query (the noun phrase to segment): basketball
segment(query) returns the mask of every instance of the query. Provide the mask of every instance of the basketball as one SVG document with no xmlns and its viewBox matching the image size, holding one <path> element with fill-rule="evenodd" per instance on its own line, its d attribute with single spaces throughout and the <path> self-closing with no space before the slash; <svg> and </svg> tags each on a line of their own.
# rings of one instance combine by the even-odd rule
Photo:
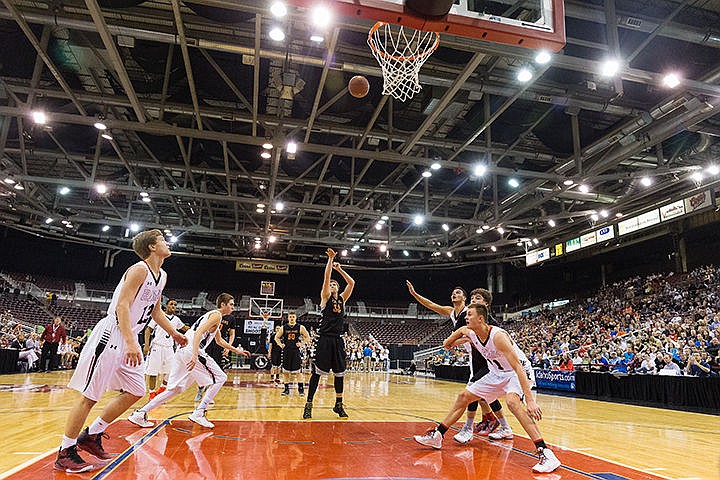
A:
<svg viewBox="0 0 720 480">
<path fill-rule="evenodd" d="M 357 98 L 361 98 L 365 97 L 368 93 L 370 88 L 369 83 L 366 77 L 362 76 L 355 76 L 351 78 L 348 87 L 349 91 L 352 96 Z"/>
</svg>

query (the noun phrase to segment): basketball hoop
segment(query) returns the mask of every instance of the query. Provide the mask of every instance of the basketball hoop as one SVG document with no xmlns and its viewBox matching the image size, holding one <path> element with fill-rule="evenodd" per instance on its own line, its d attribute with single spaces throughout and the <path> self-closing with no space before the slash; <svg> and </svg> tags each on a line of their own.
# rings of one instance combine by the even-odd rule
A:
<svg viewBox="0 0 720 480">
<path fill-rule="evenodd" d="M 265 322 L 269 319 L 272 313 L 272 308 L 262 307 L 260 307 L 260 316 L 263 320 Z"/>
<path fill-rule="evenodd" d="M 422 66 L 439 45 L 440 36 L 438 32 L 431 32 L 409 29 L 407 33 L 402 25 L 395 25 L 383 22 L 377 22 L 369 31 L 367 42 L 381 67 L 384 81 L 383 94 L 392 96 L 398 100 L 403 101 L 410 99 L 422 89 L 419 80 L 419 72 Z M 409 31 L 413 31 L 411 36 Z"/>
</svg>

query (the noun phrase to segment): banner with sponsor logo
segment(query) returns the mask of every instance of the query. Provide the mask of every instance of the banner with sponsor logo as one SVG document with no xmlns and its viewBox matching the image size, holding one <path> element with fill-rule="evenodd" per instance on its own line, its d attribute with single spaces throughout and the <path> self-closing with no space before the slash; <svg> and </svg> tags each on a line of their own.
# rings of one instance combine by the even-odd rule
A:
<svg viewBox="0 0 720 480">
<path fill-rule="evenodd" d="M 614 237 L 614 229 L 612 225 L 600 229 L 596 231 L 597 238 L 597 242 L 600 242 L 613 239 Z"/>
<path fill-rule="evenodd" d="M 705 191 L 684 199 L 685 208 L 685 212 L 689 214 L 703 209 L 712 206 L 712 198 L 709 189 Z"/>
<path fill-rule="evenodd" d="M 677 201 L 660 207 L 660 213 L 661 221 L 665 221 L 681 216 L 685 214 L 685 206 L 683 200 L 679 200 Z"/>
<path fill-rule="evenodd" d="M 556 244 L 554 248 L 554 256 L 559 256 L 563 255 L 563 248 L 564 244 L 560 243 L 561 244 Z"/>
<path fill-rule="evenodd" d="M 581 248 L 581 240 L 579 237 L 567 241 L 566 244 L 566 252 L 571 252 L 577 250 Z"/>
<path fill-rule="evenodd" d="M 534 369 L 537 386 L 539 388 L 569 391 L 576 391 L 575 382 L 575 372 L 554 370 Z"/>
<path fill-rule="evenodd" d="M 537 251 L 531 251 L 533 252 L 528 252 L 526 255 L 526 266 L 530 266 L 535 264 L 539 262 L 538 261 Z"/>
<path fill-rule="evenodd" d="M 263 261 L 243 260 L 236 260 L 236 271 L 240 271 L 277 274 L 289 274 L 289 265 L 287 264 Z"/>
<path fill-rule="evenodd" d="M 590 233 L 582 235 L 580 238 L 580 243 L 582 248 L 584 248 L 593 245 L 597 242 L 597 239 L 596 232 L 590 232 Z"/>
<path fill-rule="evenodd" d="M 537 252 L 537 261 L 540 262 L 547 260 L 550 258 L 550 252 L 549 248 L 544 248 L 546 249 L 542 249 Z"/>
<path fill-rule="evenodd" d="M 649 227 L 660 223 L 660 217 L 659 210 L 655 209 L 640 215 L 637 217 L 638 223 L 638 229 L 648 228 Z"/>
<path fill-rule="evenodd" d="M 262 329 L 263 321 L 261 320 L 254 320 L 248 319 L 244 321 L 244 326 L 243 330 L 244 334 L 260 334 Z M 268 330 L 272 331 L 274 327 L 273 321 L 271 320 L 268 326 Z M 264 344 L 265 339 L 260 339 Z"/>
<path fill-rule="evenodd" d="M 634 217 L 627 220 L 622 221 L 618 223 L 618 231 L 620 236 L 630 233 L 634 232 L 634 231 L 638 230 L 638 217 Z"/>
</svg>

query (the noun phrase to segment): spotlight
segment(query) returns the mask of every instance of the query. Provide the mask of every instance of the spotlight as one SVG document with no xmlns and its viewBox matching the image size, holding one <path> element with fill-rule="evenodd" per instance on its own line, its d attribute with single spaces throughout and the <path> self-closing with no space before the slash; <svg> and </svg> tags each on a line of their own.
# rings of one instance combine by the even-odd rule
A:
<svg viewBox="0 0 720 480">
<path fill-rule="evenodd" d="M 578 190 L 583 193 L 589 193 L 590 189 L 588 185 L 583 184 L 578 187 Z"/>
<path fill-rule="evenodd" d="M 343 249 L 341 252 L 341 256 L 344 257 L 346 257 L 348 255 L 348 251 L 347 249 Z"/>
<path fill-rule="evenodd" d="M 178 237 L 173 235 L 173 236 L 170 237 L 170 242 L 171 244 L 175 244 L 178 240 Z"/>
<path fill-rule="evenodd" d="M 98 121 L 94 123 L 94 127 L 99 130 L 102 131 L 106 130 L 107 128 L 106 124 L 100 121 Z"/>
<path fill-rule="evenodd" d="M 599 220 L 599 216 L 596 214 L 592 214 L 591 217 L 592 220 L 596 222 Z"/>
<path fill-rule="evenodd" d="M 420 215 L 415 215 L 415 216 L 413 219 L 413 223 L 416 225 L 421 225 L 423 224 L 425 220 L 424 216 Z"/>
<path fill-rule="evenodd" d="M 255 206 L 258 208 L 264 209 L 265 208 L 265 204 L 263 203 L 259 203 Z"/>
<path fill-rule="evenodd" d="M 556 222 L 552 219 L 551 218 L 548 222 L 548 224 L 550 227 L 554 227 L 556 226 Z"/>
<path fill-rule="evenodd" d="M 110 141 L 114 139 L 113 138 L 111 134 L 106 131 L 101 134 L 101 137 L 105 139 Z"/>
<path fill-rule="evenodd" d="M 509 185 L 514 188 L 518 188 L 520 184 L 518 180 L 514 178 L 510 178 L 508 182 Z"/>
<path fill-rule="evenodd" d="M 278 18 L 284 17 L 287 13 L 287 8 L 283 2 L 274 2 L 273 3 L 270 8 L 272 15 Z"/>
<path fill-rule="evenodd" d="M 601 69 L 600 74 L 605 77 L 611 77 L 615 76 L 618 72 L 620 68 L 620 63 L 615 59 L 608 59 L 601 65 Z"/>
<path fill-rule="evenodd" d="M 287 143 L 286 149 L 287 153 L 291 154 L 295 154 L 297 151 L 297 143 L 293 141 L 291 141 Z"/>
<path fill-rule="evenodd" d="M 540 50 L 535 57 L 535 62 L 539 64 L 545 64 L 549 62 L 552 58 L 551 54 L 544 50 Z"/>
<path fill-rule="evenodd" d="M 385 244 L 381 244 L 379 247 L 380 252 L 382 253 L 386 253 L 387 251 L 387 245 Z"/>
<path fill-rule="evenodd" d="M 720 167 L 719 167 L 716 165 L 711 165 L 707 167 L 707 172 L 711 175 L 718 175 L 720 172 Z"/>
<path fill-rule="evenodd" d="M 533 75 L 531 69 L 527 67 L 522 67 L 517 73 L 516 77 L 519 82 L 523 82 L 523 83 L 527 82 L 532 79 Z"/>
<path fill-rule="evenodd" d="M 151 198 L 149 197 L 142 197 L 142 202 L 146 203 L 150 203 L 151 202 Z"/>
<path fill-rule="evenodd" d="M 55 220 L 52 218 L 46 218 L 45 223 L 46 224 L 50 224 Z"/>
<path fill-rule="evenodd" d="M 430 166 L 431 170 L 439 170 L 441 167 L 440 163 L 436 162 L 435 162 Z"/>
<path fill-rule="evenodd" d="M 316 43 L 320 43 L 324 41 L 324 37 L 321 35 L 314 34 L 310 36 L 310 40 Z"/>
<path fill-rule="evenodd" d="M 480 228 L 479 228 L 477 229 L 476 230 L 476 234 L 482 234 L 483 232 L 484 231 Z"/>
<path fill-rule="evenodd" d="M 355 245 L 351 248 L 352 249 L 350 250 L 355 252 L 359 250 L 360 249 L 359 245 Z"/>
<path fill-rule="evenodd" d="M 691 175 L 691 179 L 694 181 L 699 183 L 700 182 L 703 180 L 703 176 L 701 172 L 697 171 L 699 172 L 695 172 Z"/>
<path fill-rule="evenodd" d="M 563 185 L 568 186 L 570 186 L 574 184 L 574 181 L 570 179 L 567 179 L 563 181 Z"/>
<path fill-rule="evenodd" d="M 681 83 L 680 78 L 676 73 L 668 73 L 663 79 L 663 85 L 669 88 L 675 88 Z"/>
<path fill-rule="evenodd" d="M 277 237 L 274 235 L 270 235 L 268 238 L 268 243 L 275 243 L 277 241 Z"/>
<path fill-rule="evenodd" d="M 262 147 L 267 150 L 271 150 L 273 147 L 272 143 L 268 142 L 267 142 L 263 144 Z"/>
<path fill-rule="evenodd" d="M 97 192 L 98 193 L 102 195 L 107 193 L 108 191 L 108 186 L 102 183 L 100 183 L 95 185 L 95 189 Z"/>
<path fill-rule="evenodd" d="M 32 111 L 32 116 L 34 123 L 41 125 L 43 125 L 47 123 L 47 117 L 44 111 Z"/>
<path fill-rule="evenodd" d="M 603 218 L 607 218 L 609 215 L 608 211 L 606 210 L 600 210 L 600 216 Z"/>
<path fill-rule="evenodd" d="M 539 244 L 539 240 L 537 238 L 533 238 L 532 241 L 532 242 L 534 245 L 538 245 Z"/>
<path fill-rule="evenodd" d="M 380 220 L 387 221 L 389 220 L 389 216 L 387 215 L 382 215 Z"/>
<path fill-rule="evenodd" d="M 615 214 L 616 218 L 622 218 L 623 216 L 623 214 L 619 212 Z"/>
<path fill-rule="evenodd" d="M 255 243 L 254 248 L 254 249 L 259 250 L 261 248 L 261 244 L 259 243 Z"/>
<path fill-rule="evenodd" d="M 14 189 L 19 190 L 24 190 L 24 186 L 20 183 L 16 183 L 14 186 Z"/>
<path fill-rule="evenodd" d="M 486 165 L 482 164 L 478 164 L 474 167 L 473 172 L 473 174 L 478 177 L 484 176 L 487 170 L 487 169 Z"/>
<path fill-rule="evenodd" d="M 407 250 L 403 250 L 403 254 L 405 257 L 409 257 L 410 254 L 409 253 Z"/>
<path fill-rule="evenodd" d="M 140 228 L 140 226 L 136 223 L 131 223 L 129 227 L 129 229 L 133 232 L 138 232 Z"/>
<path fill-rule="evenodd" d="M 432 176 L 432 172 L 430 170 L 426 170 L 422 172 L 422 177 L 426 178 L 430 178 Z"/>
<path fill-rule="evenodd" d="M 275 27 L 270 30 L 269 35 L 272 40 L 279 42 L 284 40 L 285 39 L 285 35 L 283 31 L 278 27 Z"/>
<path fill-rule="evenodd" d="M 110 230 L 110 226 L 108 225 L 104 225 L 101 230 L 103 231 L 101 232 L 106 232 Z"/>
<path fill-rule="evenodd" d="M 62 195 L 67 195 L 69 192 L 70 194 L 70 188 L 66 187 L 68 186 L 64 186 L 59 189 L 58 193 Z"/>
<path fill-rule="evenodd" d="M 265 213 L 265 212 L 264 208 L 262 208 L 258 207 L 257 209 L 256 207 L 256 212 L 261 214 Z"/>
<path fill-rule="evenodd" d="M 16 181 L 11 177 L 7 177 L 4 179 L 4 183 L 9 184 L 7 185 L 12 185 L 16 183 Z"/>
<path fill-rule="evenodd" d="M 490 248 L 492 252 L 496 252 L 497 251 L 497 247 L 494 245 L 493 244 Z"/>
<path fill-rule="evenodd" d="M 314 7 L 311 13 L 311 16 L 313 24 L 318 27 L 323 28 L 327 27 L 330 23 L 332 19 L 332 15 L 330 10 L 326 6 L 322 5 L 318 5 Z"/>
<path fill-rule="evenodd" d="M 141 191 L 139 195 L 144 198 L 149 196 L 149 194 L 147 192 L 143 191 Z"/>
<path fill-rule="evenodd" d="M 281 201 L 277 201 L 275 204 L 275 210 L 278 212 L 282 212 L 284 209 L 284 203 Z"/>
<path fill-rule="evenodd" d="M 640 181 L 643 186 L 648 187 L 653 183 L 651 178 L 649 177 L 643 177 Z"/>
<path fill-rule="evenodd" d="M 381 230 L 382 228 L 382 224 L 378 222 L 378 223 L 375 224 L 375 229 L 377 230 Z"/>
<path fill-rule="evenodd" d="M 269 159 L 271 158 L 271 154 L 269 151 L 265 150 L 260 154 L 261 158 L 265 159 Z"/>
<path fill-rule="evenodd" d="M 490 230 L 491 227 L 487 224 L 482 226 L 482 230 L 485 231 Z"/>
<path fill-rule="evenodd" d="M 500 227 L 499 228 L 498 226 L 497 231 L 500 235 L 503 235 L 505 232 L 504 228 Z"/>
<path fill-rule="evenodd" d="M 442 229 L 446 232 L 450 231 L 448 230 L 450 229 L 448 224 L 442 224 Z"/>
<path fill-rule="evenodd" d="M 453 255 L 451 251 L 447 251 L 446 254 L 448 258 L 452 258 Z"/>
</svg>

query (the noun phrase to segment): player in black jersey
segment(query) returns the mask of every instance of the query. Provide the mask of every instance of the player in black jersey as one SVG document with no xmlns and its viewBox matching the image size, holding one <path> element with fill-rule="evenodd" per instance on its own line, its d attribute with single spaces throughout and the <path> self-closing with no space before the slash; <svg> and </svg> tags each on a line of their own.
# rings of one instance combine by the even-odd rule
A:
<svg viewBox="0 0 720 480">
<path fill-rule="evenodd" d="M 280 379 L 280 375 L 282 363 L 282 349 L 278 343 L 277 338 L 277 333 L 281 330 L 281 325 L 276 325 L 274 331 L 270 334 L 269 341 L 269 346 L 268 353 L 270 357 L 270 361 L 271 367 L 270 371 L 271 375 L 271 381 L 272 381 L 279 386 L 281 382 Z"/>
<path fill-rule="evenodd" d="M 328 256 L 321 293 L 321 302 L 322 318 L 318 331 L 319 335 L 307 399 L 303 414 L 304 419 L 312 418 L 312 403 L 321 375 L 327 375 L 331 370 L 334 374 L 334 385 L 336 396 L 336 403 L 332 410 L 342 418 L 347 418 L 342 399 L 346 366 L 346 353 L 342 335 L 345 331 L 345 304 L 351 296 L 355 283 L 352 277 L 345 272 L 339 264 L 334 262 L 336 252 L 329 247 L 326 252 Z M 332 270 L 337 271 L 347 283 L 343 292 L 339 293 L 339 283 L 331 278 Z"/>
<path fill-rule="evenodd" d="M 411 282 L 406 281 L 409 292 L 417 301 L 427 308 L 441 315 L 448 316 L 453 323 L 453 331 L 466 326 L 466 314 L 467 310 L 466 303 L 467 295 L 463 287 L 455 287 L 451 293 L 452 306 L 445 306 L 439 305 L 416 292 Z M 453 437 L 458 443 L 466 444 L 473 438 L 475 417 L 478 406 L 482 405 L 483 420 L 479 426 L 485 430 L 476 432 L 486 435 L 493 430 L 487 431 L 489 425 L 494 429 L 501 425 L 491 411 L 501 411 L 502 405 L 496 400 L 491 407 L 484 401 L 470 403 L 467 408 L 466 421 L 460 431 Z M 487 361 L 474 349 L 470 350 L 472 366 L 470 382 L 475 381 L 488 373 Z M 473 293 L 477 292 L 476 288 Z"/>
<path fill-rule="evenodd" d="M 310 342 L 310 338 L 309 334 L 304 326 L 297 324 L 297 314 L 292 311 L 288 313 L 288 323 L 280 328 L 275 335 L 276 342 L 282 350 L 282 368 L 285 379 L 285 388 L 281 395 L 289 395 L 292 381 L 297 383 L 299 394 L 304 394 L 304 385 L 301 370 L 301 363 L 300 346 L 302 342 L 306 344 Z"/>
</svg>

